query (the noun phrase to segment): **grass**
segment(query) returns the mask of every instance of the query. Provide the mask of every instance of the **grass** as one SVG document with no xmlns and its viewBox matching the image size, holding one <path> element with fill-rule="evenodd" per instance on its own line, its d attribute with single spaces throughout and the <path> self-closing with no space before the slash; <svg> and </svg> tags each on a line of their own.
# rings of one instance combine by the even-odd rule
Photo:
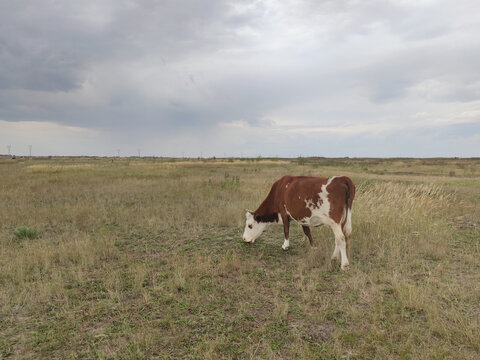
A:
<svg viewBox="0 0 480 360">
<path fill-rule="evenodd" d="M 0 359 L 182 359 L 375 359 L 396 358 L 429 359 L 477 359 L 480 354 L 480 206 L 480 161 L 476 159 L 293 159 L 216 160 L 106 159 L 64 159 L 18 161 L 0 166 L 0 218 Z M 252 245 L 241 242 L 245 208 L 255 208 L 263 199 L 274 180 L 286 173 L 325 176 L 344 174 L 352 177 L 358 188 L 353 207 L 352 266 L 346 273 L 329 260 L 334 247 L 332 233 L 326 228 L 314 228 L 315 247 L 311 249 L 299 226 L 292 226 L 291 250 L 282 252 L 282 227 L 272 227 Z M 37 236 L 26 236 L 31 229 Z"/>
<path fill-rule="evenodd" d="M 21 226 L 16 229 L 15 229 L 13 233 L 16 237 L 20 239 L 23 238 L 27 238 L 32 239 L 36 237 L 37 235 L 36 231 L 25 226 Z"/>
</svg>

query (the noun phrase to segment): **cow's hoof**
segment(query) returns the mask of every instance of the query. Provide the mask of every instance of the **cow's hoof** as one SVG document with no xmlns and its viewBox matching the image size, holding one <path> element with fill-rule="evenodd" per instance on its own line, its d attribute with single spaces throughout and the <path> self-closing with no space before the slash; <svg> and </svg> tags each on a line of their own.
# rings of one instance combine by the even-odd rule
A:
<svg viewBox="0 0 480 360">
<path fill-rule="evenodd" d="M 285 252 L 286 251 L 289 249 L 289 246 L 284 246 L 286 247 L 282 246 L 282 248 Z"/>
<path fill-rule="evenodd" d="M 349 270 L 350 266 L 351 265 L 347 264 L 342 266 L 341 265 L 341 270 L 344 271 Z"/>
</svg>

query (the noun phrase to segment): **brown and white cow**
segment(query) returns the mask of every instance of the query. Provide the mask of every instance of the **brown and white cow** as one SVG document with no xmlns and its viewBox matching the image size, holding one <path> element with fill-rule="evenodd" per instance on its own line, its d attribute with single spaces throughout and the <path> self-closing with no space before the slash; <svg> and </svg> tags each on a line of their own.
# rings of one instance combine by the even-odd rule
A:
<svg viewBox="0 0 480 360">
<path fill-rule="evenodd" d="M 351 208 L 355 193 L 355 186 L 350 178 L 343 176 L 336 176 L 328 178 L 286 175 L 275 182 L 266 198 L 256 210 L 246 212 L 246 223 L 243 238 L 245 242 L 253 243 L 270 224 L 275 223 L 283 224 L 285 237 L 282 249 L 287 250 L 289 246 L 289 224 L 292 219 L 301 224 L 304 232 L 313 246 L 313 241 L 310 230 L 310 226 L 328 225 L 332 229 L 335 236 L 335 249 L 331 258 L 341 260 L 341 268 L 345 269 L 349 264 L 349 238 L 352 230 L 351 219 Z"/>
</svg>

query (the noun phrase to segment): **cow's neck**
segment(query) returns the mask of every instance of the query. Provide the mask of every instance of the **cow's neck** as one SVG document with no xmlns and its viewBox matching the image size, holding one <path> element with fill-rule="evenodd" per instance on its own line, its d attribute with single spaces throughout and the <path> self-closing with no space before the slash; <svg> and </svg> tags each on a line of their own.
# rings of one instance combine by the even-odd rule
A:
<svg viewBox="0 0 480 360">
<path fill-rule="evenodd" d="M 259 222 L 267 223 L 278 222 L 278 212 L 277 212 L 273 210 L 273 206 L 266 201 L 264 201 L 254 213 L 255 215 L 255 220 Z"/>
</svg>

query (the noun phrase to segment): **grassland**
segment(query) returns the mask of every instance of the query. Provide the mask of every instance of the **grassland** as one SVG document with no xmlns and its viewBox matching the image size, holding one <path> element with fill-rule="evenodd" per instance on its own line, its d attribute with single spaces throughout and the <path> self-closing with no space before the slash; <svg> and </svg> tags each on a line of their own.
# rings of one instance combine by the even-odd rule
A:
<svg viewBox="0 0 480 360">
<path fill-rule="evenodd" d="M 480 159 L 367 159 L 221 160 L 101 159 L 66 159 L 1 161 L 0 172 L 0 359 L 404 359 L 478 359 L 480 354 Z M 272 227 L 252 245 L 241 242 L 245 208 L 254 209 L 267 193 L 273 181 L 285 173 L 322 176 L 349 175 L 357 185 L 357 194 L 353 206 L 352 267 L 343 273 L 329 258 L 333 250 L 333 235 L 326 227 L 313 230 L 315 245 L 312 249 L 297 226 L 292 227 L 290 251 L 282 252 L 282 228 Z"/>
</svg>

